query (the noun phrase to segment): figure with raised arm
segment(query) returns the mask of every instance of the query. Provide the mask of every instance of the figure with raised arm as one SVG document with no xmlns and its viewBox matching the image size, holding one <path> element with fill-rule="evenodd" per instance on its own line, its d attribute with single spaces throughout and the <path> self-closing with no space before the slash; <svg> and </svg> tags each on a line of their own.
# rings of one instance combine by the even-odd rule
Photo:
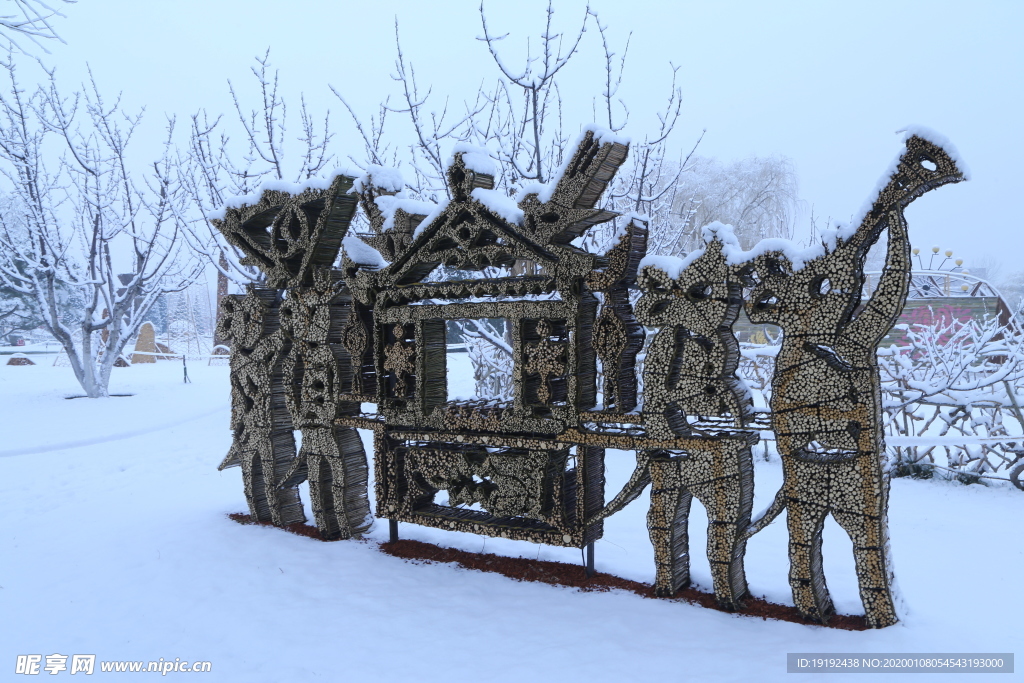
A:
<svg viewBox="0 0 1024 683">
<path fill-rule="evenodd" d="M 886 520 L 889 484 L 883 461 L 880 381 L 876 358 L 876 347 L 899 317 L 907 296 L 911 265 L 904 207 L 925 192 L 966 178 L 951 154 L 927 138 L 937 139 L 933 133 L 910 134 L 895 171 L 855 229 L 830 232 L 816 254 L 779 240 L 765 241 L 755 257 L 737 270 L 751 289 L 745 305 L 751 322 L 777 324 L 785 333 L 772 380 L 771 411 L 778 450 L 783 460 L 784 482 L 771 507 L 750 527 L 749 534 L 756 533 L 786 508 L 789 537 L 790 581 L 796 606 L 805 617 L 826 623 L 834 611 L 822 569 L 821 543 L 824 520 L 830 513 L 852 539 L 860 593 L 869 626 L 884 627 L 897 622 Z M 886 265 L 877 288 L 866 302 L 861 301 L 866 253 L 887 228 L 888 234 Z"/>
</svg>

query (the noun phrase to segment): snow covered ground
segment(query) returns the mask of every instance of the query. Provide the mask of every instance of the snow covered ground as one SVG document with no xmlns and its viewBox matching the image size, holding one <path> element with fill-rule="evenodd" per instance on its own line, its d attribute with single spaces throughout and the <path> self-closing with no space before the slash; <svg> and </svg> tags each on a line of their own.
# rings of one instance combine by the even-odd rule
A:
<svg viewBox="0 0 1024 683">
<path fill-rule="evenodd" d="M 182 384 L 180 364 L 165 362 L 115 370 L 110 390 L 133 397 L 64 400 L 80 392 L 68 367 L 0 366 L 0 680 L 12 679 L 17 654 L 96 654 L 98 660 L 207 660 L 213 671 L 202 678 L 219 681 L 492 681 L 773 680 L 786 678 L 786 652 L 1013 652 L 1022 639 L 1024 545 L 1020 544 L 1024 494 L 1014 489 L 901 479 L 893 482 L 890 521 L 896 572 L 910 612 L 900 625 L 879 631 L 852 632 L 734 616 L 681 603 L 645 599 L 627 592 L 585 593 L 442 565 L 409 563 L 377 551 L 388 525 L 377 523 L 366 541 L 324 543 L 270 528 L 238 525 L 225 515 L 246 510 L 239 470 L 215 471 L 229 445 L 227 368 L 190 364 L 191 385 Z M 596 545 L 597 569 L 647 583 L 653 579 L 653 563 L 645 527 L 646 502 L 643 498 L 607 522 L 605 538 Z M 752 592 L 789 605 L 785 523 L 780 520 L 750 541 L 746 565 Z M 579 563 L 580 552 L 402 525 L 401 536 L 465 549 Z M 849 541 L 830 521 L 824 543 L 826 574 L 840 613 L 860 613 Z M 695 502 L 690 533 L 696 583 L 710 588 L 702 508 Z M 755 511 L 767 505 L 782 479 L 778 462 L 757 464 Z M 633 470 L 631 453 L 609 452 L 609 498 Z M 452 355 L 452 377 L 465 377 L 465 354 Z"/>
</svg>

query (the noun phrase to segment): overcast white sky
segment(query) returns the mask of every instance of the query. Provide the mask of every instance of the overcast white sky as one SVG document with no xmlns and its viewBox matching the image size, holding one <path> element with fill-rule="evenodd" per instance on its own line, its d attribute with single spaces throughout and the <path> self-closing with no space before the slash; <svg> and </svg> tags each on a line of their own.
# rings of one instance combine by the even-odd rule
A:
<svg viewBox="0 0 1024 683">
<path fill-rule="evenodd" d="M 670 61 L 678 65 L 685 94 L 684 116 L 674 140 L 687 149 L 706 127 L 700 154 L 728 160 L 753 154 L 792 157 L 799 172 L 801 197 L 821 216 L 846 219 L 859 208 L 898 149 L 897 130 L 910 123 L 926 125 L 948 136 L 958 147 L 974 173 L 971 183 L 944 187 L 918 200 L 907 213 L 915 246 L 952 248 L 971 263 L 989 256 L 1001 260 L 1005 271 L 1024 270 L 1024 250 L 1018 209 L 1024 154 L 1021 125 L 1024 97 L 1024 2 L 725 2 L 592 1 L 620 46 L 633 33 L 622 92 L 633 113 L 627 133 L 642 138 L 667 90 Z M 483 44 L 476 2 L 260 0 L 80 0 L 56 26 L 68 45 L 52 45 L 45 61 L 56 66 L 70 85 L 79 79 L 87 62 L 106 92 L 123 91 L 128 105 L 146 105 L 155 134 L 165 113 L 185 115 L 199 108 L 228 111 L 227 78 L 244 88 L 252 57 L 269 47 L 289 92 L 303 91 L 314 107 L 330 107 L 339 124 L 333 150 L 341 156 L 361 149 L 326 85 L 332 84 L 366 115 L 395 88 L 389 76 L 394 58 L 394 18 L 401 23 L 404 50 L 423 83 L 433 83 L 435 93 L 460 101 L 495 73 Z M 514 3 L 486 2 L 489 19 L 498 30 L 511 32 L 510 49 L 541 30 L 546 1 L 520 0 Z M 591 96 L 601 88 L 597 32 L 585 37 L 586 50 L 562 80 L 568 94 L 579 102 L 577 124 L 589 123 Z M 555 0 L 560 27 L 570 30 L 582 19 L 584 4 L 575 0 Z M 808 226 L 805 221 L 794 236 L 803 240 Z"/>
</svg>

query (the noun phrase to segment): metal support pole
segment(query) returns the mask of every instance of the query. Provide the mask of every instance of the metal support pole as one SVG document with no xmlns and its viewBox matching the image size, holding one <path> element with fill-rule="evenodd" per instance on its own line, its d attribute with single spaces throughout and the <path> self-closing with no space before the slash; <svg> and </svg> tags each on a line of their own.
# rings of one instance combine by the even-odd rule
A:
<svg viewBox="0 0 1024 683">
<path fill-rule="evenodd" d="M 586 546 L 586 577 L 592 577 L 596 573 L 595 568 L 594 543 L 592 542 Z"/>
<path fill-rule="evenodd" d="M 389 542 L 394 543 L 399 540 L 398 531 L 398 521 L 391 519 L 389 522 L 389 531 L 390 537 Z"/>
</svg>

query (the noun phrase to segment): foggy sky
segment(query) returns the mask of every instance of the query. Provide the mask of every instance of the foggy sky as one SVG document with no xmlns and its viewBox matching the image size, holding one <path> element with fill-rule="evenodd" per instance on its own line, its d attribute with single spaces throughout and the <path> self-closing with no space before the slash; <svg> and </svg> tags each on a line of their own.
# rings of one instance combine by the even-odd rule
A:
<svg viewBox="0 0 1024 683">
<path fill-rule="evenodd" d="M 674 144 L 687 150 L 708 129 L 698 153 L 727 161 L 752 154 L 789 156 L 799 169 L 800 195 L 819 218 L 847 219 L 860 207 L 899 148 L 895 131 L 909 124 L 927 125 L 952 139 L 970 166 L 972 182 L 944 187 L 916 201 L 907 212 L 914 246 L 951 248 L 971 265 L 994 256 L 1007 272 L 1024 269 L 1017 204 L 1024 146 L 1020 127 L 1024 84 L 1024 3 L 1016 2 L 709 2 L 595 1 L 591 4 L 608 26 L 618 51 L 632 33 L 623 86 L 619 94 L 632 111 L 626 133 L 637 139 L 654 128 L 654 113 L 668 93 L 670 62 L 676 65 L 686 101 Z M 43 62 L 55 66 L 65 87 L 79 82 L 88 63 L 105 93 L 123 92 L 128 107 L 146 106 L 150 145 L 158 139 L 165 114 L 186 117 L 198 108 L 230 113 L 227 79 L 252 96 L 249 67 L 268 46 L 293 109 L 300 90 L 314 109 L 330 108 L 337 132 L 332 151 L 359 156 L 362 146 L 327 85 L 332 84 L 366 117 L 397 86 L 391 78 L 395 54 L 394 21 L 398 18 L 405 55 L 415 66 L 421 85 L 432 85 L 439 109 L 446 95 L 454 105 L 473 95 L 481 81 L 492 82 L 497 73 L 482 42 L 477 3 L 225 0 L 80 0 L 56 26 L 67 45 L 51 44 Z M 582 52 L 561 79 L 564 97 L 571 102 L 565 125 L 574 129 L 593 120 L 592 97 L 601 90 L 602 67 L 599 37 L 594 30 L 585 35 Z M 527 36 L 541 32 L 546 2 L 486 3 L 493 29 L 510 33 L 506 47 L 509 63 L 517 64 Z M 574 0 L 556 0 L 557 28 L 571 32 L 583 17 L 584 5 Z M 810 223 L 804 218 L 793 237 L 805 240 Z"/>
</svg>

